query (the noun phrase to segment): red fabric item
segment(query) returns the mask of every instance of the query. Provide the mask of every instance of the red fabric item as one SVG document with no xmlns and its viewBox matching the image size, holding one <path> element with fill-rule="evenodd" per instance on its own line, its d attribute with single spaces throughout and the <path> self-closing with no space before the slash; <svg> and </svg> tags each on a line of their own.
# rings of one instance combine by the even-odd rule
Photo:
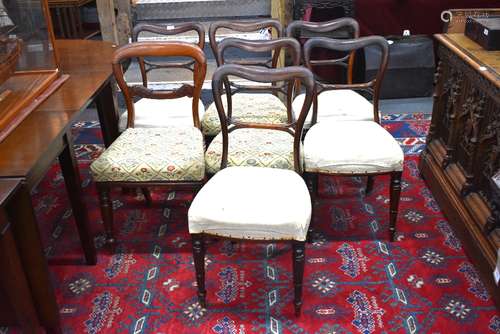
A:
<svg viewBox="0 0 500 334">
<path fill-rule="evenodd" d="M 444 23 L 441 19 L 441 13 L 451 8 L 489 8 L 500 7 L 500 0 L 356 0 L 356 17 L 361 27 L 361 35 L 402 35 L 404 29 L 410 29 L 412 34 L 432 34 L 442 32 Z"/>
<path fill-rule="evenodd" d="M 380 35 L 384 36 L 393 35 L 402 35 L 404 29 L 409 29 L 412 34 L 432 34 L 442 32 L 444 23 L 441 19 L 441 13 L 451 8 L 493 8 L 500 7 L 500 0 L 355 0 L 355 12 L 356 18 L 360 24 L 362 36 L 375 35 Z M 321 21 L 333 19 L 342 15 L 342 11 L 334 9 L 330 10 L 323 10 L 313 9 L 312 13 L 308 15 L 310 17 L 304 17 L 305 20 L 317 21 Z"/>
</svg>

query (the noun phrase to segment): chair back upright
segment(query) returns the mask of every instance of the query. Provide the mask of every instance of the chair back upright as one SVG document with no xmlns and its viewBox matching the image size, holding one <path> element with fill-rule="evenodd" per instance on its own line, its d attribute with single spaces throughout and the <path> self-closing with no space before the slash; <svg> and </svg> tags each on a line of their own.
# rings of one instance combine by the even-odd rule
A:
<svg viewBox="0 0 500 334">
<path fill-rule="evenodd" d="M 196 45 L 183 42 L 137 42 L 125 45 L 117 49 L 114 53 L 112 61 L 113 72 L 119 86 L 124 96 L 127 108 L 128 115 L 127 120 L 127 128 L 134 127 L 134 97 L 139 97 L 153 99 L 173 99 L 187 96 L 192 98 L 192 109 L 193 125 L 198 128 L 201 128 L 198 110 L 201 92 L 206 73 L 207 62 L 203 50 Z M 184 83 L 179 88 L 170 90 L 152 90 L 142 85 L 128 85 L 124 77 L 123 63 L 132 58 L 142 58 L 144 57 L 159 57 L 163 58 L 172 57 L 184 57 L 191 58 L 194 63 L 193 70 L 193 84 Z"/>
<path fill-rule="evenodd" d="M 281 24 L 278 20 L 272 19 L 264 19 L 266 20 L 250 21 L 220 21 L 212 23 L 209 28 L 209 37 L 210 45 L 217 62 L 217 66 L 221 66 L 218 55 L 220 51 L 219 44 L 223 41 L 217 41 L 217 31 L 220 29 L 227 29 L 238 32 L 247 33 L 258 31 L 264 29 L 274 30 L 275 36 L 277 38 L 281 38 L 283 34 L 283 29 Z M 262 62 L 245 60 L 234 61 L 233 63 L 243 65 L 251 65 L 264 66 L 270 68 L 276 68 L 279 57 L 279 52 L 275 52 L 272 57 L 272 58 Z"/>
<path fill-rule="evenodd" d="M 198 37 L 196 45 L 203 51 L 205 44 L 205 30 L 202 24 L 194 22 L 188 22 L 186 23 L 178 23 L 166 25 L 157 25 L 141 23 L 134 27 L 132 33 L 132 42 L 138 42 L 139 36 L 141 33 L 148 32 L 157 35 L 166 36 L 175 36 L 186 32 L 193 31 L 197 33 Z M 160 62 L 154 62 L 144 59 L 144 57 L 139 57 L 138 59 L 143 85 L 147 87 L 148 80 L 147 76 L 148 72 L 156 69 L 175 68 L 182 68 L 187 70 L 194 71 L 194 61 Z M 172 37 L 172 42 L 175 39 Z"/>
<path fill-rule="evenodd" d="M 300 40 L 303 37 L 307 37 L 302 35 L 304 33 L 308 33 L 313 37 L 328 37 L 328 35 L 341 30 L 349 30 L 349 39 L 353 38 L 355 39 L 359 38 L 360 30 L 358 22 L 352 18 L 342 18 L 323 22 L 293 21 L 286 27 L 286 36 Z M 338 65 L 347 67 L 347 83 L 353 83 L 353 72 L 355 51 L 348 56 L 348 63 L 346 64 L 333 63 L 328 60 L 315 60 L 311 61 L 313 66 Z"/>
<path fill-rule="evenodd" d="M 248 40 L 237 38 L 226 38 L 218 45 L 217 62 L 222 65 L 226 64 L 224 56 L 226 51 L 232 48 L 243 50 L 249 52 L 273 52 L 278 55 L 283 49 L 288 50 L 291 57 L 292 64 L 297 67 L 300 63 L 300 45 L 295 39 L 289 38 L 283 38 L 268 40 Z M 232 100 L 231 96 L 239 92 L 269 92 L 276 95 L 281 92 L 281 88 L 267 85 L 262 85 L 243 84 L 233 81 L 226 77 L 224 84 L 227 100 L 228 116 L 231 117 L 232 113 Z M 286 102 L 288 122 L 292 122 L 293 114 L 291 110 L 292 102 L 292 93 L 286 92 Z M 252 65 L 237 63 L 237 65 L 259 67 L 258 65 Z M 293 84 L 291 82 L 288 87 L 290 91 L 293 89 Z M 269 68 L 264 66 L 260 66 L 260 68 Z"/>
<path fill-rule="evenodd" d="M 377 46 L 381 51 L 381 57 L 376 77 L 371 81 L 362 83 L 330 84 L 320 82 L 316 79 L 316 89 L 313 106 L 312 124 L 315 124 L 317 120 L 317 96 L 325 91 L 332 90 L 354 90 L 369 93 L 373 98 L 372 104 L 373 104 L 374 121 L 380 124 L 379 109 L 380 89 L 385 72 L 387 68 L 389 53 L 389 49 L 387 40 L 380 36 L 371 36 L 355 39 L 350 39 L 346 40 L 318 37 L 309 39 L 304 45 L 303 51 L 305 66 L 311 70 L 316 61 L 311 60 L 312 49 L 317 48 L 350 53 L 357 50 L 365 48 L 369 46 Z M 321 60 L 321 64 L 328 62 L 328 64 L 340 63 L 344 62 L 348 56 L 336 59 L 330 59 L 325 61 Z"/>
<path fill-rule="evenodd" d="M 305 67 L 293 66 L 275 69 L 270 69 L 259 67 L 252 67 L 234 64 L 227 64 L 219 67 L 215 72 L 212 79 L 212 90 L 215 103 L 221 124 L 222 142 L 222 148 L 221 169 L 227 167 L 228 157 L 228 147 L 229 133 L 237 129 L 244 128 L 267 129 L 287 132 L 294 136 L 293 150 L 294 162 L 294 170 L 301 175 L 303 168 L 300 157 L 301 142 L 304 123 L 312 103 L 315 86 L 314 77 L 311 71 Z M 301 112 L 297 120 L 293 120 L 285 124 L 275 124 L 253 123 L 236 121 L 230 116 L 226 114 L 222 101 L 223 84 L 229 76 L 232 76 L 256 82 L 262 83 L 273 84 L 272 86 L 267 85 L 259 87 L 278 89 L 284 94 L 290 94 L 293 90 L 293 85 L 297 82 L 301 82 L 305 89 L 305 97 Z M 291 83 L 292 89 L 289 88 Z"/>
</svg>

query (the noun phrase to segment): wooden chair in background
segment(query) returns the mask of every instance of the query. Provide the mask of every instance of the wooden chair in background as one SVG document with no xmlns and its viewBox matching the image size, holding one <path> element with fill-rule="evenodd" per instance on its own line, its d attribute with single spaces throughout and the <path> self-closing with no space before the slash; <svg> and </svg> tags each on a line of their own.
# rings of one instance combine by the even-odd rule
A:
<svg viewBox="0 0 500 334">
<path fill-rule="evenodd" d="M 113 59 L 113 71 L 126 102 L 128 113 L 127 129 L 93 162 L 90 168 L 98 191 L 107 241 L 111 244 L 115 239 L 113 224 L 113 211 L 110 190 L 117 187 L 142 188 L 165 186 L 198 191 L 205 181 L 204 144 L 198 112 L 201 91 L 206 72 L 206 60 L 204 52 L 198 46 L 180 42 L 137 42 L 122 47 L 116 50 Z M 141 85 L 130 86 L 125 82 L 122 65 L 126 60 L 139 57 L 188 57 L 194 60 L 193 84 L 184 84 L 179 88 L 172 91 L 153 91 Z M 134 128 L 135 110 L 133 101 L 134 97 L 144 97 L 161 100 L 191 97 L 191 109 L 186 111 L 192 118 L 192 124 L 150 128 Z"/>
<path fill-rule="evenodd" d="M 242 117 L 249 121 L 267 123 L 285 123 L 287 120 L 286 107 L 277 95 L 269 94 L 241 93 L 227 94 L 224 97 L 224 102 L 230 112 L 235 116 Z M 225 29 L 242 33 L 249 33 L 263 31 L 267 34 L 271 35 L 270 30 L 274 31 L 274 36 L 278 39 L 282 37 L 282 27 L 279 21 L 271 19 L 256 21 L 221 21 L 211 24 L 209 31 L 209 38 L 211 47 L 217 62 L 217 67 L 229 62 L 224 56 L 221 48 L 221 44 L 224 40 L 219 38 L 218 31 Z M 215 105 L 213 102 L 208 108 L 202 120 L 202 130 L 205 135 L 212 138 L 220 132 L 220 125 Z M 264 59 L 246 59 L 232 60 L 230 63 L 248 66 L 257 66 L 267 68 L 276 68 L 280 54 L 280 50 L 276 49 L 270 57 L 264 57 Z M 256 50 L 246 50 L 252 52 L 260 52 Z M 229 90 L 227 82 L 224 87 Z M 264 43 L 265 39 L 260 41 Z"/>
<path fill-rule="evenodd" d="M 192 106 L 192 97 L 186 96 L 175 99 L 161 99 L 149 98 L 147 96 L 134 103 L 134 125 L 138 128 L 143 128 L 160 127 L 174 125 L 185 125 L 192 124 L 191 110 Z M 198 38 L 196 44 L 202 51 L 205 44 L 205 31 L 202 25 L 198 23 L 181 23 L 165 26 L 146 24 L 139 24 L 134 27 L 132 34 L 132 41 L 137 42 L 141 34 L 145 33 L 149 33 L 155 36 L 169 37 L 170 41 L 175 41 L 179 34 L 192 31 L 196 32 Z M 176 60 L 158 59 L 155 61 L 143 57 L 139 57 L 138 62 L 142 80 L 144 87 L 148 88 L 148 76 L 149 72 L 173 69 L 183 69 L 193 72 L 194 70 L 195 61 L 191 60 Z M 127 128 L 127 119 L 128 113 L 124 113 L 120 116 L 119 125 L 120 132 Z M 200 120 L 205 111 L 203 103 L 198 102 L 198 113 Z M 149 41 L 153 43 L 157 41 Z"/>
<path fill-rule="evenodd" d="M 222 158 L 220 162 L 220 171 L 214 175 L 198 193 L 190 206 L 188 215 L 189 229 L 193 243 L 193 252 L 199 301 L 202 307 L 206 307 L 205 272 L 205 236 L 214 236 L 231 239 L 284 241 L 292 244 L 293 253 L 294 301 L 295 315 L 299 316 L 302 303 L 302 285 L 305 257 L 305 243 L 311 216 L 311 200 L 309 192 L 301 175 L 303 167 L 301 155 L 302 146 L 301 142 L 303 125 L 313 99 L 314 81 L 312 73 L 304 67 L 289 67 L 277 69 L 260 69 L 231 64 L 219 67 L 214 74 L 212 84 L 214 98 L 221 124 L 222 144 Z M 288 124 L 266 124 L 234 122 L 232 118 L 226 116 L 222 95 L 222 86 L 229 75 L 263 83 L 289 82 L 281 87 L 287 87 L 297 81 L 301 81 L 306 91 L 306 98 L 299 118 Z M 293 170 L 284 169 L 246 166 L 230 167 L 230 161 L 232 133 L 246 129 L 255 131 L 280 132 L 292 137 L 292 141 L 288 142 L 293 158 Z M 280 138 L 268 137 L 269 142 Z"/>
<path fill-rule="evenodd" d="M 366 98 L 359 94 L 353 89 L 343 89 L 341 90 L 329 90 L 320 96 L 316 96 L 313 103 L 313 112 L 309 114 L 309 118 L 306 122 L 305 127 L 308 128 L 313 124 L 327 119 L 332 119 L 340 121 L 349 120 L 372 120 L 379 121 L 378 111 L 373 111 L 373 106 Z M 336 20 L 321 22 L 294 21 L 289 24 L 286 30 L 286 36 L 301 39 L 309 35 L 312 37 L 324 37 L 333 38 L 334 34 L 338 34 L 343 31 L 346 38 L 359 38 L 359 25 L 356 20 L 349 18 L 342 18 Z M 355 56 L 355 52 L 351 52 L 338 59 L 333 59 L 311 60 L 308 66 L 315 74 L 316 82 L 321 86 L 328 86 L 328 83 L 316 73 L 319 68 L 326 66 L 330 67 L 334 66 L 346 68 L 347 78 L 346 83 L 353 84 L 353 72 Z M 299 94 L 294 101 L 293 113 L 298 113 L 303 102 L 304 94 Z"/>
</svg>

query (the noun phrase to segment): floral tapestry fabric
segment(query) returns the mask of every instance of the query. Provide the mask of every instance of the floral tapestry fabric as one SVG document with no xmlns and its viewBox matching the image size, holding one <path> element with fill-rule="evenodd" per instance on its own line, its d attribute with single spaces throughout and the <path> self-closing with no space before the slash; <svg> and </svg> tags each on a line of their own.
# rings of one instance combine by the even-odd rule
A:
<svg viewBox="0 0 500 334">
<path fill-rule="evenodd" d="M 130 128 L 124 131 L 102 155 L 91 164 L 91 172 L 96 182 L 122 181 L 129 182 L 170 181 L 201 181 L 205 175 L 204 150 L 203 135 L 197 127 L 166 127 L 164 128 Z"/>
<path fill-rule="evenodd" d="M 287 108 L 279 98 L 272 94 L 256 93 L 252 94 L 248 93 L 237 93 L 232 96 L 232 117 L 234 121 L 272 124 L 287 123 Z M 204 135 L 211 136 L 216 136 L 221 130 L 219 117 L 215 103 L 212 103 L 203 116 L 202 121 L 202 130 Z M 222 100 L 224 109 L 227 116 L 227 100 L 226 95 L 222 95 Z"/>
<path fill-rule="evenodd" d="M 294 137 L 289 133 L 282 131 L 263 129 L 253 129 L 246 128 L 242 129 L 237 129 L 229 133 L 228 148 L 228 166 L 250 166 L 267 167 L 294 170 L 293 145 Z M 212 174 L 219 171 L 222 157 L 222 134 L 218 134 L 214 139 L 205 153 L 205 157 L 207 172 Z"/>
</svg>

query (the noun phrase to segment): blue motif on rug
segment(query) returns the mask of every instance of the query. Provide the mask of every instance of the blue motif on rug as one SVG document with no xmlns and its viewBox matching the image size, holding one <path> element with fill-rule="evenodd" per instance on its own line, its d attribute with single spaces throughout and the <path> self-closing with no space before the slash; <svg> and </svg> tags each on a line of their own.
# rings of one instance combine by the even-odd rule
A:
<svg viewBox="0 0 500 334">
<path fill-rule="evenodd" d="M 461 249 L 461 244 L 460 240 L 456 237 L 448 223 L 445 221 L 439 221 L 436 227 L 443 235 L 445 239 L 444 241 L 444 245 L 445 245 L 452 249 L 456 251 L 460 251 Z"/>
<path fill-rule="evenodd" d="M 232 267 L 225 267 L 218 273 L 219 279 L 221 285 L 221 289 L 216 292 L 216 296 L 223 302 L 227 304 L 235 300 L 237 295 L 238 289 L 238 277 L 236 269 Z"/>
<path fill-rule="evenodd" d="M 488 301 L 490 297 L 488 292 L 482 282 L 476 270 L 472 265 L 472 264 L 468 262 L 463 262 L 457 271 L 464 274 L 469 285 L 468 291 L 472 293 L 474 296 L 483 301 Z"/>
<path fill-rule="evenodd" d="M 379 308 L 374 297 L 372 301 L 374 305 L 373 307 L 368 298 L 365 294 L 357 290 L 354 290 L 347 299 L 347 302 L 353 306 L 355 316 L 352 324 L 357 328 L 360 333 L 365 334 L 369 334 L 375 332 L 375 321 L 374 316 L 377 316 L 380 328 L 382 325 L 381 317 L 385 312 L 384 310 Z"/>
<path fill-rule="evenodd" d="M 104 292 L 96 297 L 93 301 L 93 305 L 92 312 L 88 320 L 86 320 L 84 324 L 87 332 L 91 334 L 98 333 L 102 329 L 108 312 L 109 312 L 112 302 L 112 295 L 108 292 Z"/>
</svg>

